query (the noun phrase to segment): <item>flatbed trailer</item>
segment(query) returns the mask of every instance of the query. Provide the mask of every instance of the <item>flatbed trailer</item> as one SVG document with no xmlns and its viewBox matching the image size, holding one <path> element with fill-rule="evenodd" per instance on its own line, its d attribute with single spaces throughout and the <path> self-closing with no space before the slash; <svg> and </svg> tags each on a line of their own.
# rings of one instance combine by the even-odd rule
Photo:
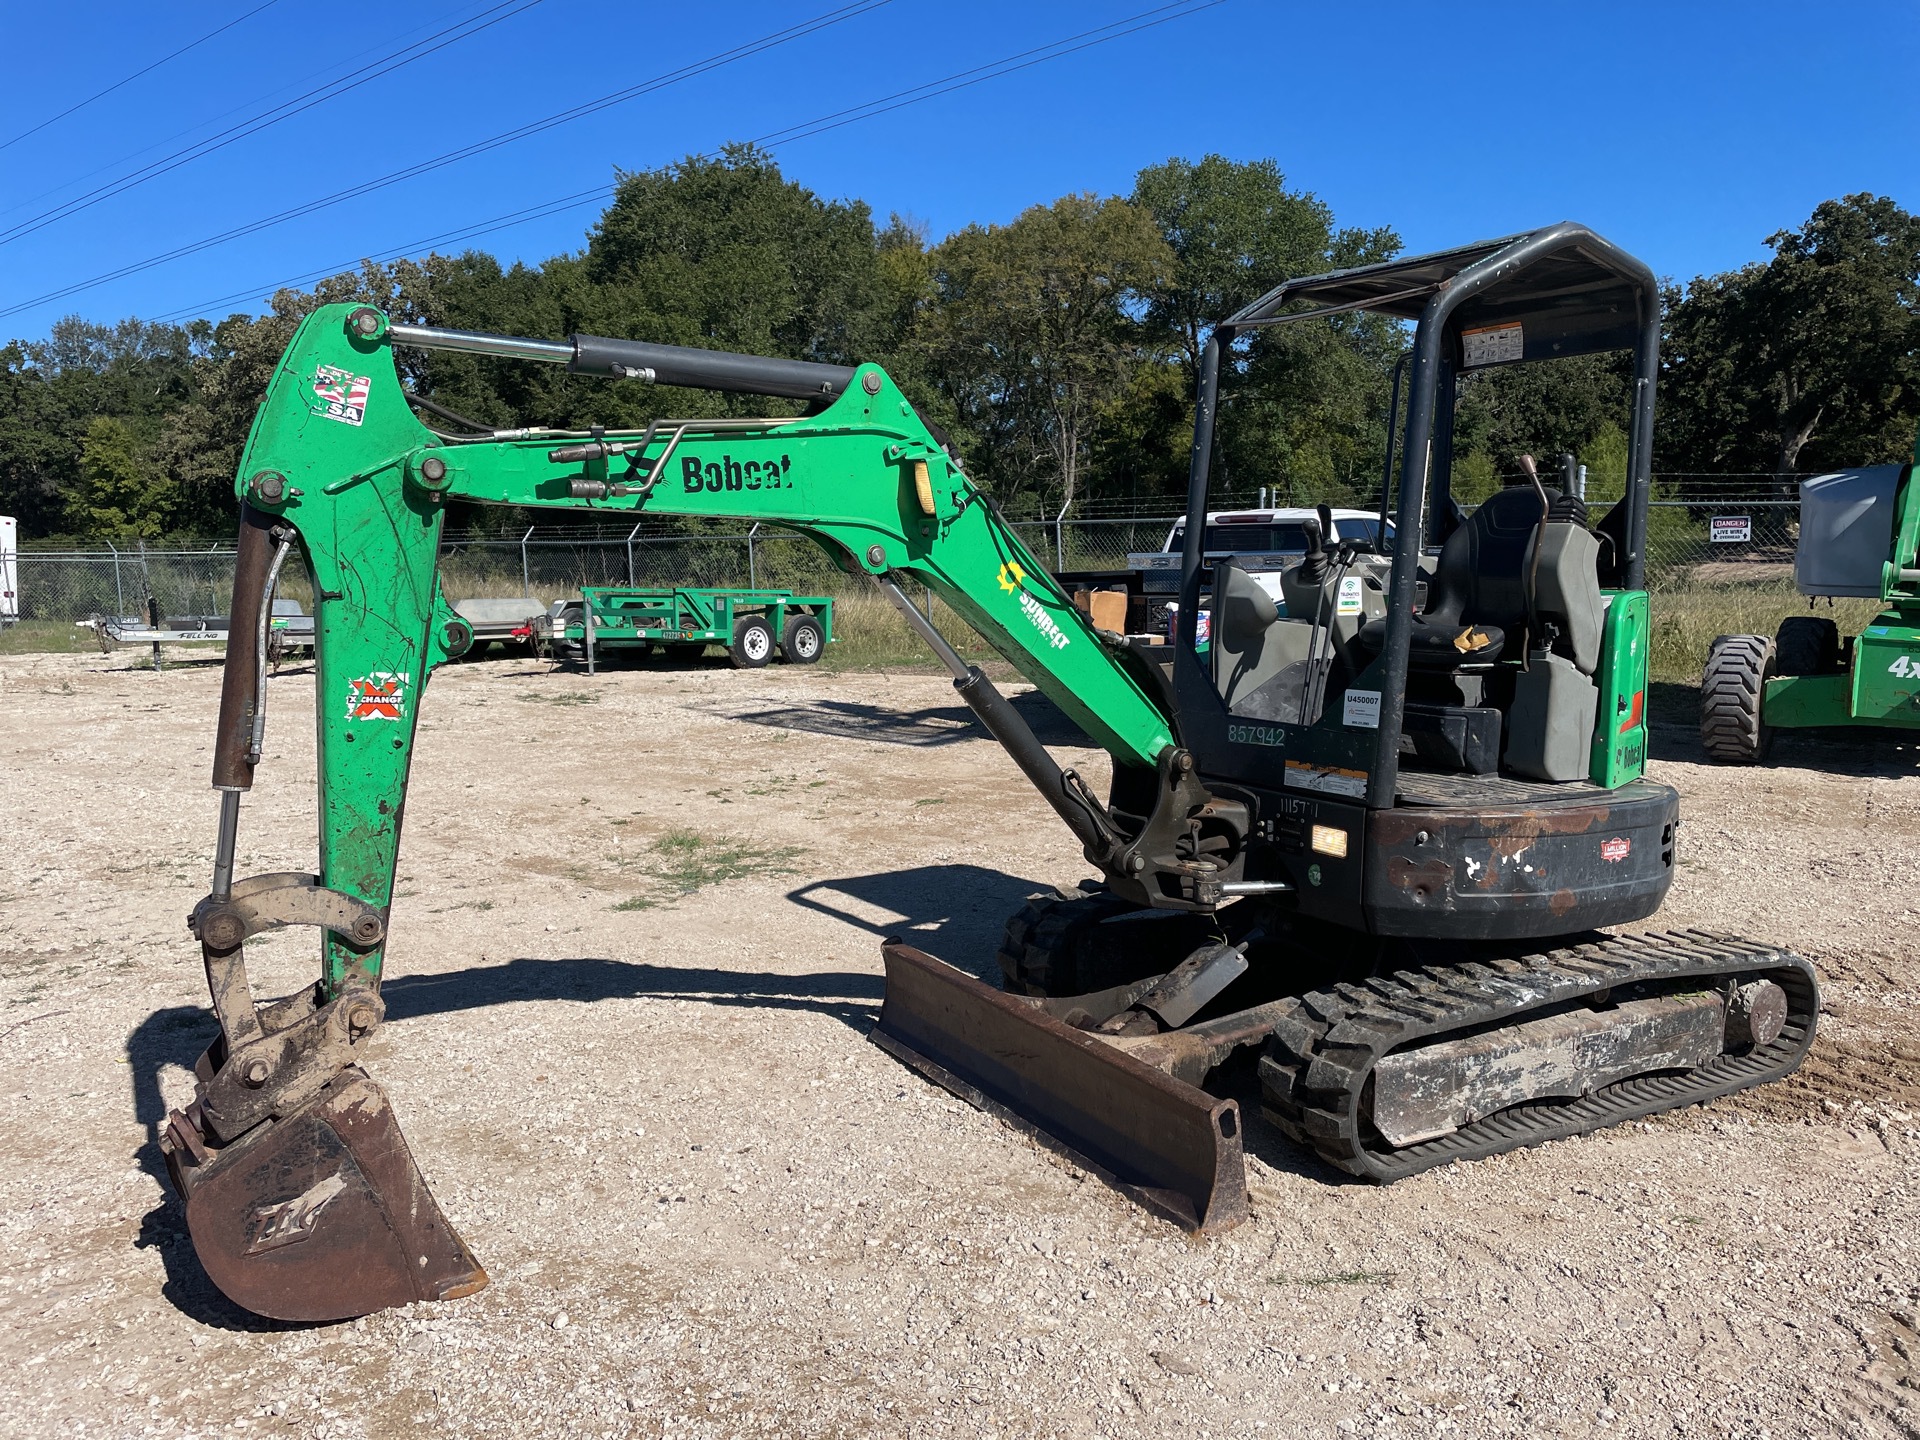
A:
<svg viewBox="0 0 1920 1440">
<path fill-rule="evenodd" d="M 536 632 L 557 658 L 584 659 L 591 674 L 599 653 L 608 650 L 693 656 L 713 644 L 725 645 L 736 668 L 757 668 L 770 662 L 777 651 L 788 663 L 813 664 L 832 640 L 833 597 L 770 589 L 583 587 L 581 601 L 565 603 L 536 622 Z"/>
</svg>

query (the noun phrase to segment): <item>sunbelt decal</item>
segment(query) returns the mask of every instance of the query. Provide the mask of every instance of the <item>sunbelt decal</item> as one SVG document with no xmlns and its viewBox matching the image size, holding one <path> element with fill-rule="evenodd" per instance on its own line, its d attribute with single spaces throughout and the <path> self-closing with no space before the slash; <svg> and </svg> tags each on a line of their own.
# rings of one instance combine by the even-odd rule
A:
<svg viewBox="0 0 1920 1440">
<path fill-rule="evenodd" d="M 998 568 L 997 583 L 1004 592 L 1017 595 L 1020 608 L 1037 631 L 1044 637 L 1051 648 L 1056 650 L 1063 649 L 1070 643 L 1070 638 L 1061 628 L 1043 603 L 1024 588 L 1025 573 L 1023 567 L 1014 561 L 1007 561 Z"/>
</svg>

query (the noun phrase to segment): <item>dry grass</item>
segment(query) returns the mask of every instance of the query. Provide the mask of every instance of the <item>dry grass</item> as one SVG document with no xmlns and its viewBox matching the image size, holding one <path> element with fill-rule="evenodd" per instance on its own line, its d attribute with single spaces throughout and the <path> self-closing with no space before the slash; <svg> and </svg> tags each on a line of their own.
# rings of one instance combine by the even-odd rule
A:
<svg viewBox="0 0 1920 1440">
<path fill-rule="evenodd" d="M 1700 583 L 1697 579 L 1685 586 L 1656 590 L 1651 597 L 1652 628 L 1650 666 L 1654 680 L 1686 684 L 1699 682 L 1709 646 L 1715 637 L 1727 634 L 1774 635 L 1781 620 L 1792 615 L 1808 613 L 1808 600 L 1783 584 Z M 1879 611 L 1879 602 L 1860 600 L 1819 601 L 1817 613 L 1834 619 L 1842 635 L 1856 634 Z"/>
</svg>

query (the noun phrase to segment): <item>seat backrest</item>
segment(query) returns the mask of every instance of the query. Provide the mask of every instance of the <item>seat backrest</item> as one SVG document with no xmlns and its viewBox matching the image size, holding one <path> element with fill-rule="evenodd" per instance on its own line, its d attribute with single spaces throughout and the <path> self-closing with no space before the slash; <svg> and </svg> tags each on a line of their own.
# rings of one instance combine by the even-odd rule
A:
<svg viewBox="0 0 1920 1440">
<path fill-rule="evenodd" d="M 1535 537 L 1542 524 L 1540 496 L 1530 487 L 1512 487 L 1496 493 L 1450 535 L 1442 548 L 1424 616 L 1435 623 L 1493 625 L 1507 632 L 1507 656 L 1517 656 L 1525 643 L 1539 643 L 1541 636 L 1525 636 L 1531 619 L 1552 623 L 1561 633 L 1559 648 L 1585 674 L 1597 666 L 1603 612 L 1597 570 L 1599 544 L 1585 527 L 1570 521 L 1550 520 L 1541 539 L 1536 577 Z M 1556 488 L 1545 487 L 1550 513 L 1559 514 L 1563 498 Z"/>
<path fill-rule="evenodd" d="M 1229 706 L 1260 687 L 1286 667 L 1305 658 L 1312 627 L 1307 621 L 1285 619 L 1269 592 L 1237 565 L 1223 561 L 1214 567 L 1212 634 L 1211 645 L 1216 684 Z"/>
<path fill-rule="evenodd" d="M 1434 622 L 1490 624 L 1518 634 L 1527 622 L 1526 570 L 1531 559 L 1533 531 L 1542 517 L 1538 495 L 1530 488 L 1503 489 L 1479 507 L 1447 539 L 1439 557 L 1424 616 Z M 1549 501 L 1559 493 L 1549 487 Z"/>
</svg>

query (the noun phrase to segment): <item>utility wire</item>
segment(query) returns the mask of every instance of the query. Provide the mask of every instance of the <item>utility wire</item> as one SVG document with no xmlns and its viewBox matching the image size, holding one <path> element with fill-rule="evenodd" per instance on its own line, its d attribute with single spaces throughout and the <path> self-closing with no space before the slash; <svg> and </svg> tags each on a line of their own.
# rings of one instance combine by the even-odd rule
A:
<svg viewBox="0 0 1920 1440">
<path fill-rule="evenodd" d="M 363 183 L 41 295 L 0 310 L 0 318 L 94 288 L 408 180 L 456 162 L 711 71 L 880 8 L 892 0 L 859 0 L 836 9 L 584 104 Z"/>
<path fill-rule="evenodd" d="M 0 245 L 8 244 L 280 123 L 460 41 L 467 39 L 544 2 L 540 0 L 501 0 L 488 9 L 325 84 L 72 199 L 0 231 Z"/>
<path fill-rule="evenodd" d="M 89 170 L 0 208 L 0 216 L 10 215 L 46 198 L 75 188 L 85 181 L 217 124 L 251 109 L 259 102 L 291 91 L 329 73 L 342 65 L 349 65 L 382 50 L 384 41 L 355 51 L 317 69 L 300 73 L 269 90 L 248 97 L 239 103 L 166 135 L 154 137 L 134 151 L 125 152 Z M 444 17 L 468 6 L 455 5 L 445 9 L 432 20 L 397 33 L 390 40 L 430 31 Z"/>
<path fill-rule="evenodd" d="M 1 143 L 0 150 L 4 150 L 46 128 L 194 49 L 275 4 L 279 0 L 266 0 L 261 4 L 193 41 L 26 130 Z"/>
<path fill-rule="evenodd" d="M 932 99 L 1217 7 L 1227 0 L 1180 0 L 1111 23 L 890 95 L 764 134 L 750 143 L 768 150 Z M 601 185 L 390 249 L 379 254 L 312 271 L 265 286 L 256 286 L 153 317 L 156 322 L 169 322 L 223 305 L 346 273 L 362 263 L 389 263 L 442 245 L 494 233 L 611 198 L 618 186 Z M 28 302 L 0 312 L 0 319 L 38 302 Z M 711 159 L 713 151 L 693 158 Z"/>
</svg>

